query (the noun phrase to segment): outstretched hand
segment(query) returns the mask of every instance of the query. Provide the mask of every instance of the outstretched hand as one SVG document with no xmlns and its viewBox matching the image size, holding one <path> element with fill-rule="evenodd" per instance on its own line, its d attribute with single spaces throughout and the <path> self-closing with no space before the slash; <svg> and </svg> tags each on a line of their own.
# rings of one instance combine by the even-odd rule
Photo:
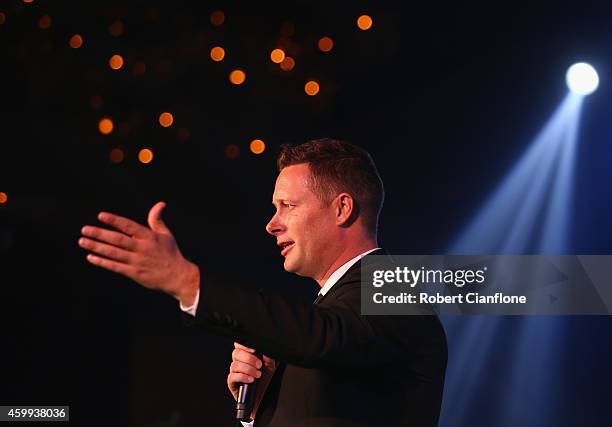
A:
<svg viewBox="0 0 612 427">
<path fill-rule="evenodd" d="M 147 288 L 165 292 L 180 300 L 183 305 L 188 306 L 193 305 L 199 286 L 200 277 L 198 267 L 183 257 L 173 235 L 161 218 L 161 214 L 166 205 L 164 202 L 157 202 L 148 213 L 148 227 L 126 218 L 106 212 L 100 212 L 97 219 L 119 231 L 87 225 L 81 229 L 83 236 L 79 240 L 79 246 L 90 251 L 86 259 L 92 264 L 126 276 Z"/>
</svg>

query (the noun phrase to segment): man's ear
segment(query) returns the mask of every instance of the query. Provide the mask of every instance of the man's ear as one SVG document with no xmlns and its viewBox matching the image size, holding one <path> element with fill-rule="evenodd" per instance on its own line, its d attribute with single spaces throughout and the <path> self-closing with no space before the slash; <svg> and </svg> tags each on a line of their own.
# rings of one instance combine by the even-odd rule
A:
<svg viewBox="0 0 612 427">
<path fill-rule="evenodd" d="M 341 193 L 333 200 L 334 211 L 336 220 L 336 224 L 340 226 L 346 226 L 350 225 L 353 221 L 355 217 L 356 212 L 356 208 L 354 200 L 350 194 L 346 193 Z"/>
</svg>

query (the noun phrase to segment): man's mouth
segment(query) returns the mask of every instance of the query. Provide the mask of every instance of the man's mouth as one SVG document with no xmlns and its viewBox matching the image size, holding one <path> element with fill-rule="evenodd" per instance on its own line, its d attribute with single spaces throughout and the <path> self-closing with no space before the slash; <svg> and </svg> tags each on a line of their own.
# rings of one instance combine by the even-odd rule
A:
<svg viewBox="0 0 612 427">
<path fill-rule="evenodd" d="M 287 242 L 279 243 L 279 245 L 282 248 L 281 253 L 282 256 L 286 256 L 287 254 L 291 249 L 294 246 L 295 242 L 289 241 Z"/>
</svg>

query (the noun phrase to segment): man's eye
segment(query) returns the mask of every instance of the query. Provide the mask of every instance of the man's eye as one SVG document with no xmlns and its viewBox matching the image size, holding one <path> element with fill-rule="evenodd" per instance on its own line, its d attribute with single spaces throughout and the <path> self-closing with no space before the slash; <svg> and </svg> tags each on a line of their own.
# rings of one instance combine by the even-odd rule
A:
<svg viewBox="0 0 612 427">
<path fill-rule="evenodd" d="M 282 204 L 283 206 L 287 208 L 292 208 L 296 206 L 290 203 L 286 203 L 286 202 Z"/>
</svg>

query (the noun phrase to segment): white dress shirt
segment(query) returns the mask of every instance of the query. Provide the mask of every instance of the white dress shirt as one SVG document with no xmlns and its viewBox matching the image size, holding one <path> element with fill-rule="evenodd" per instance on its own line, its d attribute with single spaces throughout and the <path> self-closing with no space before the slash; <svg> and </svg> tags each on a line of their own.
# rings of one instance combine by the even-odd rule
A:
<svg viewBox="0 0 612 427">
<path fill-rule="evenodd" d="M 333 272 L 328 278 L 317 295 L 325 295 L 357 261 L 374 251 L 381 248 L 376 247 L 360 254 L 348 261 Z M 200 291 L 198 290 L 193 306 L 185 307 L 181 302 L 180 305 L 181 310 L 195 317 L 199 301 Z M 254 427 L 254 419 L 250 422 L 242 422 L 244 427 Z"/>
</svg>

